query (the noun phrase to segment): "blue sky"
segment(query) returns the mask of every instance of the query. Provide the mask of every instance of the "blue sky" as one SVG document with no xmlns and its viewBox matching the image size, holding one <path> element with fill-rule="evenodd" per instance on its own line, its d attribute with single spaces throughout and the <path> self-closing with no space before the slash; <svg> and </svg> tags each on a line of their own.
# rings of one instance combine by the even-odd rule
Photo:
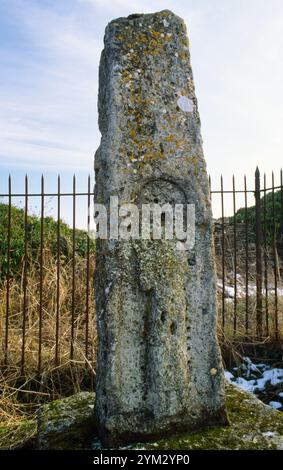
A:
<svg viewBox="0 0 283 470">
<path fill-rule="evenodd" d="M 39 188 L 41 172 L 46 173 L 47 187 L 54 188 L 57 172 L 64 174 L 64 189 L 69 190 L 73 172 L 78 175 L 78 189 L 86 189 L 87 173 L 92 173 L 94 153 L 99 144 L 100 136 L 97 125 L 97 112 L 98 66 L 105 26 L 113 18 L 136 12 L 150 12 L 168 8 L 185 18 L 190 39 L 192 62 L 201 118 L 205 154 L 214 187 L 223 173 L 227 187 L 231 185 L 231 172 L 235 173 L 238 182 L 246 172 L 251 184 L 256 165 L 269 174 L 273 168 L 277 175 L 282 164 L 283 144 L 282 134 L 283 116 L 283 63 L 282 59 L 283 41 L 283 0 L 177 0 L 173 1 L 121 0 L 0 0 L 0 187 L 5 189 L 8 172 L 12 173 L 15 191 L 22 191 L 24 175 L 28 171 L 33 189 Z"/>
</svg>

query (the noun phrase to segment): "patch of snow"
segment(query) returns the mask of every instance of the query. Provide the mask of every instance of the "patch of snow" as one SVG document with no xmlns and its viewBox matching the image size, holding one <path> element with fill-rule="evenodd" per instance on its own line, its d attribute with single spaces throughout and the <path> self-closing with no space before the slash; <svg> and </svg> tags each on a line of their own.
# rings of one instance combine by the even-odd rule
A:
<svg viewBox="0 0 283 470">
<path fill-rule="evenodd" d="M 177 102 L 178 106 L 182 111 L 190 113 L 193 112 L 193 101 L 187 97 L 182 95 L 178 98 Z"/>
<path fill-rule="evenodd" d="M 263 373 L 262 378 L 258 379 L 256 382 L 256 389 L 260 391 L 265 389 L 267 382 L 270 382 L 271 385 L 277 385 L 283 382 L 283 369 L 275 368 L 274 369 L 266 370 Z"/>
<path fill-rule="evenodd" d="M 275 436 L 275 433 L 271 431 L 266 431 L 268 432 L 264 432 L 263 435 L 263 436 L 267 437 L 271 437 L 270 438 Z"/>
<path fill-rule="evenodd" d="M 225 371 L 225 376 L 228 381 L 237 385 L 244 390 L 257 394 L 257 392 L 264 392 L 268 385 L 275 386 L 283 383 L 283 369 L 275 368 L 270 370 L 266 364 L 259 364 L 255 365 L 248 356 L 243 358 L 244 362 L 238 367 L 234 367 L 233 370 L 234 374 L 229 371 Z M 283 391 L 278 394 L 278 398 L 283 398 Z M 237 373 L 241 372 L 240 373 L 245 377 L 237 377 Z M 281 403 L 278 407 L 279 408 L 283 407 Z M 256 376 L 259 375 L 259 378 Z"/>
<path fill-rule="evenodd" d="M 170 24 L 169 23 L 165 18 L 163 21 L 164 28 L 165 26 L 166 28 L 169 27 Z"/>
<path fill-rule="evenodd" d="M 226 370 L 225 369 L 224 374 L 226 379 L 230 382 L 234 379 L 234 377 L 232 373 Z"/>
<path fill-rule="evenodd" d="M 255 372 L 261 374 L 261 372 L 258 367 L 254 364 L 252 362 L 250 358 L 248 357 L 243 357 L 244 362 L 245 360 L 246 366 L 244 363 L 241 367 L 246 369 L 246 373 L 249 378 L 251 376 L 251 372 Z"/>
<path fill-rule="evenodd" d="M 242 278 L 240 274 L 236 274 L 237 280 L 237 298 L 244 298 L 246 295 L 246 287 Z M 235 286 L 225 285 L 224 288 L 224 292 L 225 296 L 227 299 L 232 298 L 234 297 L 235 291 Z M 248 284 L 248 295 L 251 296 L 255 296 L 257 291 L 256 285 L 252 284 Z M 217 283 L 218 290 L 222 292 L 223 286 L 222 280 L 218 278 Z M 283 289 L 281 288 L 277 288 L 277 293 L 278 297 L 282 297 L 283 295 Z M 230 277 L 232 281 L 233 279 L 234 281 L 234 274 L 229 272 L 228 277 Z M 274 287 L 269 286 L 271 287 L 268 288 L 269 292 L 270 292 L 274 291 Z M 265 289 L 263 289 L 261 294 L 265 295 Z"/>
<path fill-rule="evenodd" d="M 266 397 L 270 396 L 269 391 L 269 386 L 274 386 L 283 385 L 283 368 L 271 368 L 266 364 L 262 363 L 258 364 L 254 364 L 249 357 L 243 357 L 243 363 L 238 367 L 233 367 L 232 372 L 228 371 L 225 371 L 225 376 L 228 381 L 236 385 L 243 390 L 250 392 L 265 398 L 264 402 L 266 402 Z M 273 400 L 267 404 L 275 409 L 282 409 L 283 405 L 278 401 Z M 277 393 L 278 399 L 283 398 L 283 392 Z"/>
<path fill-rule="evenodd" d="M 242 389 L 249 392 L 254 392 L 254 380 L 247 380 L 241 377 L 239 377 L 235 379 L 234 383 L 235 383 Z"/>
<path fill-rule="evenodd" d="M 275 409 L 279 409 L 283 406 L 282 405 L 280 402 L 272 401 L 268 403 L 269 405 L 270 406 Z"/>
<path fill-rule="evenodd" d="M 225 289 L 225 295 L 229 298 L 233 298 L 235 294 L 235 290 L 234 287 L 226 286 Z"/>
<path fill-rule="evenodd" d="M 233 298 L 234 296 L 234 288 L 229 286 L 225 286 L 225 291 L 224 291 L 226 299 L 227 298 Z M 223 287 L 221 282 L 218 282 L 217 285 L 219 288 L 220 289 L 222 290 Z"/>
<path fill-rule="evenodd" d="M 266 364 L 262 363 L 258 364 L 257 363 L 257 368 L 260 369 L 264 369 L 264 370 L 268 368 L 268 366 Z"/>
</svg>

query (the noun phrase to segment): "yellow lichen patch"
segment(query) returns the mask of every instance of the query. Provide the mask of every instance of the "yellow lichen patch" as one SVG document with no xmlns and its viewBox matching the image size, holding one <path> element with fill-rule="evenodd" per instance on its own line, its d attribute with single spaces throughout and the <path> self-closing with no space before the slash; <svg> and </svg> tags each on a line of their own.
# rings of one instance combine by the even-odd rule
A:
<svg viewBox="0 0 283 470">
<path fill-rule="evenodd" d="M 129 133 L 132 138 L 136 138 L 137 136 L 136 132 L 133 128 L 132 131 L 131 129 Z"/>
<path fill-rule="evenodd" d="M 128 138 L 123 141 L 123 148 L 119 154 L 127 156 L 132 168 L 137 169 L 155 161 L 162 160 L 175 155 L 183 156 L 179 153 L 189 152 L 186 138 L 179 135 L 177 137 L 173 131 L 177 120 L 181 118 L 174 107 L 176 91 L 181 92 L 185 96 L 189 95 L 189 83 L 180 83 L 177 75 L 172 83 L 165 84 L 168 88 L 167 98 L 163 105 L 155 94 L 155 83 L 163 79 L 164 67 L 168 67 L 168 61 L 174 66 L 178 61 L 186 59 L 188 54 L 183 45 L 183 38 L 181 34 L 181 47 L 176 46 L 176 52 L 171 50 L 171 41 L 174 47 L 174 33 L 164 29 L 163 20 L 168 15 L 162 16 L 158 21 L 151 24 L 142 23 L 140 30 L 130 24 L 123 40 L 123 65 L 121 75 L 124 91 L 123 100 L 125 111 L 127 117 L 124 130 Z M 163 142 L 156 138 L 159 129 L 163 130 Z M 118 31 L 117 38 L 122 39 L 122 34 Z M 167 48 L 170 43 L 170 50 L 167 55 Z M 156 106 L 159 101 L 159 108 Z"/>
<path fill-rule="evenodd" d="M 191 157 L 190 160 L 194 165 L 197 165 L 198 163 L 198 157 L 195 155 Z"/>
</svg>

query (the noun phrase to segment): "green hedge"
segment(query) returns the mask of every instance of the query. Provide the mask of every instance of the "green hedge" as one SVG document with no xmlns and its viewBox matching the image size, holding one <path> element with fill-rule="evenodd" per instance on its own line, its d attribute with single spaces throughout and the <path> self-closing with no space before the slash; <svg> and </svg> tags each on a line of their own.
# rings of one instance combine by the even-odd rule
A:
<svg viewBox="0 0 283 470">
<path fill-rule="evenodd" d="M 25 238 L 24 210 L 13 206 L 11 208 L 11 227 L 10 250 L 10 272 L 11 276 L 15 276 L 19 274 L 22 261 L 24 256 Z M 9 209 L 7 204 L 0 203 L 0 277 L 5 276 L 7 271 L 8 237 L 8 217 Z M 40 218 L 34 215 L 29 215 L 27 219 L 27 241 L 29 260 L 37 260 L 40 252 L 40 231 L 41 229 Z M 49 249 L 52 254 L 56 257 L 57 245 L 57 223 L 55 219 L 51 217 L 44 217 L 44 247 Z M 60 221 L 60 255 L 67 261 L 71 259 L 72 255 L 72 245 L 73 231 L 65 222 Z M 76 254 L 82 258 L 86 257 L 87 247 L 87 232 L 82 230 L 76 229 Z M 90 240 L 90 250 L 95 250 L 95 244 L 93 240 Z"/>
<path fill-rule="evenodd" d="M 277 191 L 274 195 L 275 205 L 274 203 L 275 209 L 274 213 L 275 215 L 275 225 L 273 219 L 273 211 L 272 194 L 270 191 L 266 196 L 266 235 L 267 245 L 271 246 L 273 243 L 274 233 L 278 244 L 280 244 L 280 238 L 282 227 L 282 220 L 283 216 L 281 202 L 281 191 Z M 252 206 L 247 209 L 247 218 L 249 227 L 251 232 L 255 234 L 256 225 L 255 214 L 255 206 Z M 240 208 L 236 213 L 236 220 L 237 224 L 245 224 L 245 208 Z M 261 199 L 262 217 L 262 225 L 264 230 L 264 195 Z M 234 217 L 228 217 L 228 224 L 233 224 L 234 220 Z"/>
</svg>

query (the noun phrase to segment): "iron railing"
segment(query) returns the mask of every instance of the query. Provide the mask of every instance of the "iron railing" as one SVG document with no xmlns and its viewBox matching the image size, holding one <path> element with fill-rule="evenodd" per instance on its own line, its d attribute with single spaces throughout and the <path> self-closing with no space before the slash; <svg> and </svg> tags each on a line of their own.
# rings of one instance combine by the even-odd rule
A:
<svg viewBox="0 0 283 470">
<path fill-rule="evenodd" d="M 256 168 L 254 188 L 248 190 L 246 177 L 244 177 L 242 189 L 236 189 L 235 180 L 233 175 L 231 190 L 224 190 L 223 177 L 221 177 L 219 190 L 211 189 L 212 204 L 216 195 L 220 195 L 220 217 L 215 222 L 215 236 L 219 297 L 219 316 L 221 317 L 222 331 L 232 329 L 234 337 L 237 333 L 252 339 L 259 339 L 270 338 L 279 340 L 283 332 L 283 292 L 281 279 L 283 264 L 283 180 L 282 169 L 280 173 L 280 184 L 276 186 L 273 172 L 271 186 L 267 187 L 265 174 L 262 187 L 259 169 Z M 232 200 L 232 215 L 225 217 L 225 197 L 230 196 Z M 240 193 L 243 197 L 243 204 L 237 206 L 237 197 Z M 248 198 L 251 194 L 254 200 L 253 205 L 248 205 Z"/>
<path fill-rule="evenodd" d="M 91 203 L 93 195 L 89 176 L 85 192 L 77 192 L 75 178 L 70 192 L 62 192 L 60 176 L 57 181 L 57 191 L 46 193 L 44 177 L 42 175 L 40 192 L 29 192 L 28 177 L 25 178 L 25 191 L 21 194 L 12 192 L 12 179 L 8 179 L 8 192 L 1 194 L 0 231 L 0 290 L 1 364 L 5 367 L 19 367 L 23 375 L 26 368 L 34 368 L 40 374 L 50 360 L 57 366 L 65 360 L 94 362 L 95 358 L 95 343 L 96 339 L 93 284 L 92 280 L 95 270 L 94 245 L 88 236 L 91 220 Z M 281 280 L 283 261 L 283 183 L 281 170 L 279 186 L 275 186 L 273 173 L 271 187 L 267 187 L 265 175 L 261 186 L 260 172 L 257 168 L 254 187 L 248 188 L 245 176 L 242 189 L 236 189 L 235 177 L 232 181 L 232 189 L 226 190 L 221 176 L 219 189 L 211 188 L 211 197 L 213 206 L 217 198 L 219 217 L 215 219 L 215 240 L 218 283 L 219 321 L 222 333 L 259 339 L 266 338 L 279 339 L 282 332 L 282 322 L 283 294 Z M 71 221 L 69 230 L 62 220 L 62 198 L 71 200 Z M 86 231 L 77 230 L 78 197 L 83 198 Z M 39 198 L 40 202 L 37 218 L 30 214 L 29 202 L 31 198 Z M 53 197 L 56 207 L 52 220 L 46 213 L 46 200 Z M 225 215 L 228 196 L 232 203 L 232 215 Z M 18 199 L 23 199 L 22 210 L 16 210 Z M 244 202 L 239 204 L 236 198 L 241 194 Z M 254 201 L 254 209 L 252 201 L 247 202 L 252 194 Z"/>
<path fill-rule="evenodd" d="M 95 357 L 95 348 L 91 348 L 96 336 L 94 316 L 93 287 L 94 255 L 89 236 L 91 199 L 93 195 L 89 176 L 86 192 L 76 192 L 76 176 L 73 177 L 73 187 L 71 192 L 62 192 L 60 176 L 58 176 L 56 192 L 45 192 L 45 181 L 42 175 L 40 193 L 29 192 L 28 178 L 26 175 L 24 193 L 12 193 L 12 177 L 8 178 L 8 193 L 0 194 L 2 205 L 0 261 L 0 287 L 2 299 L 0 306 L 1 346 L 1 363 L 4 367 L 19 366 L 23 376 L 26 366 L 35 368 L 40 375 L 47 362 L 53 361 L 56 367 L 64 360 L 84 360 L 91 364 Z M 52 239 L 52 253 L 50 253 L 50 241 L 47 240 L 46 227 L 48 219 L 45 213 L 45 202 L 48 197 L 56 201 L 56 215 L 53 219 L 52 228 L 56 235 Z M 63 198 L 70 198 L 72 202 L 72 223 L 67 235 L 62 233 L 62 226 L 66 232 L 67 226 L 62 220 L 61 202 Z M 78 230 L 76 224 L 76 201 L 79 196 L 85 199 L 85 207 L 86 231 Z M 31 198 L 40 198 L 40 213 L 36 216 L 29 215 L 29 202 Z M 12 269 L 11 262 L 18 249 L 16 235 L 21 238 L 21 252 L 17 268 Z M 38 232 L 35 237 L 40 239 L 34 249 L 35 241 L 29 229 L 39 221 Z M 80 234 L 80 243 L 84 242 L 83 254 L 78 254 L 77 234 Z M 63 284 L 68 293 L 64 297 L 68 305 L 62 305 L 62 294 Z M 24 200 L 23 208 L 17 210 L 19 200 Z M 67 242 L 67 257 L 64 251 L 63 242 Z M 81 292 L 79 299 L 75 296 L 79 287 Z M 65 343 L 63 352 L 62 350 L 62 336 Z M 19 226 L 21 215 L 24 222 Z M 64 332 L 61 328 L 64 321 Z M 64 319 L 61 318 L 64 310 Z M 28 338 L 31 344 L 27 345 Z M 52 283 L 51 287 L 46 283 Z"/>
</svg>

